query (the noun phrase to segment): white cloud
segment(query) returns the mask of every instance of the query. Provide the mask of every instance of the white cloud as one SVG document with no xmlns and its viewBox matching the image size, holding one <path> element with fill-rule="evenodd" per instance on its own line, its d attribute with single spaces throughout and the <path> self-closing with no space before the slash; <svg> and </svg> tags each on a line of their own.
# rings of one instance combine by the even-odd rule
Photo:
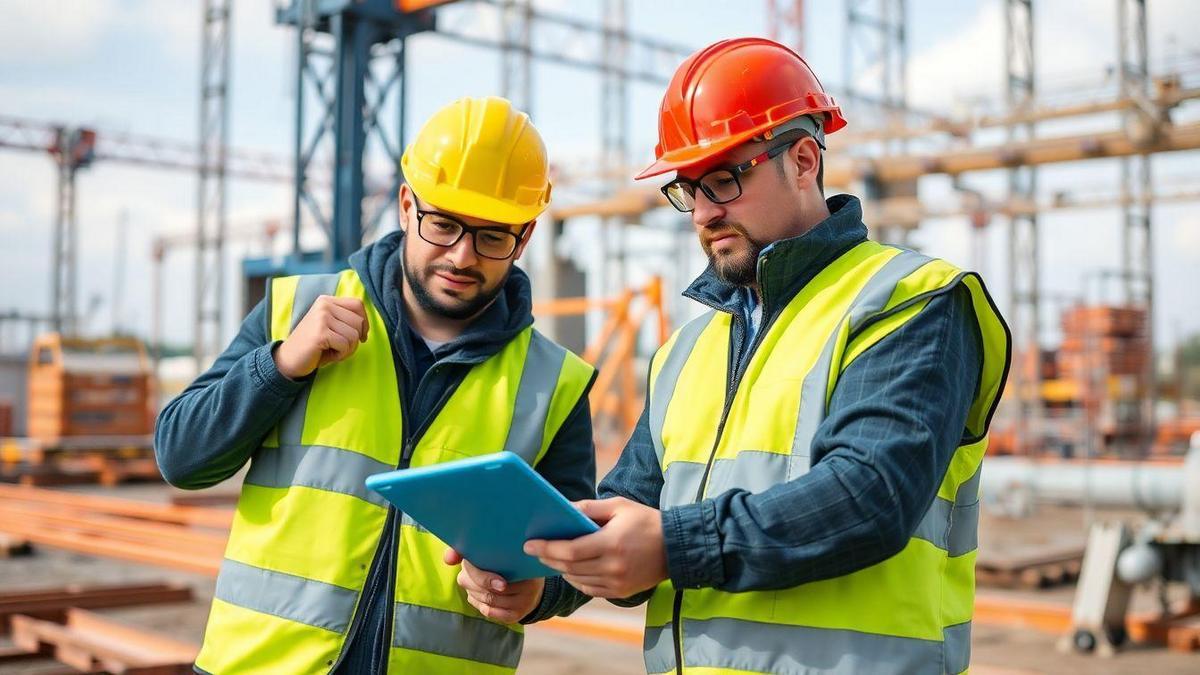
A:
<svg viewBox="0 0 1200 675">
<path fill-rule="evenodd" d="M 0 63 L 22 63 L 63 64 L 72 63 L 94 47 L 110 24 L 116 5 L 110 0 L 25 0 L 5 4 L 0 22 Z"/>
</svg>

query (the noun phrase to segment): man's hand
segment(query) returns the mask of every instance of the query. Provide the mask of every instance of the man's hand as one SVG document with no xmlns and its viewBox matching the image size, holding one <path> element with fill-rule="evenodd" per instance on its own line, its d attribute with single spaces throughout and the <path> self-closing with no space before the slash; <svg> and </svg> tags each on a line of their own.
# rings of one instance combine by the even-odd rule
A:
<svg viewBox="0 0 1200 675">
<path fill-rule="evenodd" d="M 546 565 L 561 572 L 568 583 L 587 595 L 605 598 L 625 598 L 655 586 L 668 577 L 660 510 L 623 498 L 587 500 L 574 503 L 582 512 L 602 526 L 600 531 L 577 539 L 556 541 L 532 540 L 526 542 L 524 549 L 527 554 L 536 556 Z"/>
<path fill-rule="evenodd" d="M 449 565 L 461 564 L 462 568 L 457 578 L 457 582 L 467 593 L 468 602 L 480 612 L 484 617 L 497 622 L 509 624 L 517 623 L 535 609 L 541 601 L 545 581 L 541 578 L 532 579 L 513 583 L 508 582 L 500 576 L 477 568 L 452 549 L 448 549 L 444 555 L 444 562 Z"/>
<path fill-rule="evenodd" d="M 323 295 L 318 297 L 287 339 L 274 350 L 273 358 L 280 373 L 292 380 L 298 380 L 307 376 L 321 366 L 346 359 L 354 353 L 360 343 L 368 339 L 368 320 L 363 302 L 359 299 Z"/>
</svg>

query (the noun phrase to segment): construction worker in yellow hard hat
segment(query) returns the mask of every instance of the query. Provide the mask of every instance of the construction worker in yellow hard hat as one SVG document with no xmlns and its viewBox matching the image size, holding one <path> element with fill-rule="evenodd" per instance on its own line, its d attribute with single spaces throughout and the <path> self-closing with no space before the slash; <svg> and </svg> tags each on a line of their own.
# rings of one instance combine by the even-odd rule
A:
<svg viewBox="0 0 1200 675">
<path fill-rule="evenodd" d="M 569 613 L 582 602 L 559 577 L 510 583 L 470 564 L 363 485 L 367 475 L 508 450 L 520 455 L 569 499 L 594 497 L 594 458 L 588 397 L 594 369 L 532 328 L 530 280 L 515 266 L 551 196 L 545 145 L 528 117 L 500 98 L 463 98 L 434 113 L 402 156 L 407 181 L 399 195 L 399 229 L 354 254 L 345 272 L 273 279 L 266 298 L 247 317 L 238 336 L 212 367 L 162 410 L 154 443 L 163 476 L 178 488 L 197 489 L 217 484 L 249 463 L 219 576 L 204 642 L 195 666 L 202 672 L 339 673 L 501 673 L 515 670 L 521 655 L 524 624 Z"/>
</svg>

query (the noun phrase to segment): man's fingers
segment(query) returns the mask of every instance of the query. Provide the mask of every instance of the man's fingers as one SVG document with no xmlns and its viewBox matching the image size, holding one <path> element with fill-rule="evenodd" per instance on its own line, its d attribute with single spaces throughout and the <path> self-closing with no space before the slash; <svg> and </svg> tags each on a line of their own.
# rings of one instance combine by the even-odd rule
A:
<svg viewBox="0 0 1200 675">
<path fill-rule="evenodd" d="M 331 316 L 327 322 L 327 329 L 337 333 L 347 340 L 355 349 L 360 342 L 360 333 L 357 327 L 346 322 L 337 317 Z"/>
<path fill-rule="evenodd" d="M 514 623 L 519 619 L 514 611 L 494 607 L 468 596 L 468 601 L 481 615 L 490 620 L 502 623 Z"/>
<path fill-rule="evenodd" d="M 536 556 L 544 561 L 549 560 L 560 561 L 564 563 L 576 562 L 599 557 L 604 553 L 605 539 L 603 532 L 598 532 L 571 540 L 559 540 L 553 541 L 531 540 L 526 542 L 524 550 L 527 554 Z"/>
<path fill-rule="evenodd" d="M 336 353 L 338 360 L 350 350 L 351 342 L 347 337 L 332 329 L 325 329 L 321 342 L 325 351 L 332 351 Z"/>
<path fill-rule="evenodd" d="M 367 330 L 368 322 L 365 316 L 354 312 L 347 308 L 335 305 L 331 305 L 330 310 L 331 317 L 341 322 L 354 329 L 358 341 L 365 341 L 367 336 Z"/>
<path fill-rule="evenodd" d="M 611 499 L 593 500 L 580 500 L 573 503 L 581 512 L 589 518 L 598 523 L 603 524 L 609 521 L 615 514 L 617 510 L 622 504 L 624 500 L 621 498 L 609 498 Z"/>
<path fill-rule="evenodd" d="M 365 318 L 366 314 L 365 306 L 362 300 L 358 298 L 331 296 L 321 296 L 321 298 L 327 298 L 330 304 L 351 311 Z"/>
<path fill-rule="evenodd" d="M 487 588 L 479 584 L 465 569 L 461 569 L 458 575 L 457 580 L 459 585 L 470 594 L 475 594 L 480 595 L 489 592 Z"/>
<path fill-rule="evenodd" d="M 497 592 L 505 592 L 508 588 L 508 584 L 504 578 L 493 573 L 482 570 L 472 564 L 468 561 L 464 559 L 463 564 L 463 568 L 479 586 Z"/>
<path fill-rule="evenodd" d="M 453 566 L 462 563 L 464 560 L 460 554 L 452 548 L 447 548 L 443 556 L 445 564 Z"/>
<path fill-rule="evenodd" d="M 587 560 L 570 562 L 543 558 L 538 558 L 541 562 L 560 572 L 577 576 L 584 575 L 594 575 L 604 577 L 609 577 L 622 574 L 624 570 L 618 568 L 619 562 L 608 558 L 595 558 Z"/>
</svg>

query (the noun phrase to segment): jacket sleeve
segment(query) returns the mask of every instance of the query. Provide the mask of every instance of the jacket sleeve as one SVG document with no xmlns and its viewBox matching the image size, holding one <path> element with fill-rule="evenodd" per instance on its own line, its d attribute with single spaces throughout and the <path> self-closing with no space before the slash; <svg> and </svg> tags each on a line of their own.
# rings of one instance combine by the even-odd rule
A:
<svg viewBox="0 0 1200 675">
<path fill-rule="evenodd" d="M 593 382 L 589 382 L 578 402 L 558 431 L 542 460 L 537 464 L 537 471 L 553 485 L 570 501 L 576 501 L 595 498 L 595 454 L 588 394 Z M 521 624 L 529 624 L 556 616 L 567 616 L 591 599 L 577 591 L 563 580 L 560 575 L 545 578 L 545 585 L 541 601 L 533 611 L 521 620 Z"/>
<path fill-rule="evenodd" d="M 649 402 L 648 397 L 636 426 L 617 463 L 601 482 L 599 493 L 601 498 L 623 497 L 658 509 L 664 480 L 659 461 L 653 446 L 648 418 Z M 653 592 L 653 588 L 626 598 L 609 600 L 612 604 L 623 607 L 633 607 L 648 601 Z"/>
<path fill-rule="evenodd" d="M 961 287 L 931 300 L 919 314 L 858 357 L 845 370 L 832 395 L 828 415 L 818 429 L 812 445 L 814 464 L 806 475 L 756 494 L 737 489 L 662 513 L 669 574 L 677 588 L 713 587 L 729 591 L 780 589 L 851 573 L 887 559 L 902 550 L 930 505 L 963 434 L 965 420 L 978 384 L 982 360 L 981 341 L 967 291 Z"/>
<path fill-rule="evenodd" d="M 266 299 L 257 305 L 244 320 L 236 337 L 210 368 L 163 408 L 156 421 L 154 440 L 156 458 L 163 477 L 170 484 L 183 489 L 200 489 L 215 485 L 235 474 L 246 462 L 267 434 L 282 418 L 306 383 L 288 379 L 276 369 L 272 353 L 278 342 L 268 342 Z"/>
<path fill-rule="evenodd" d="M 650 438 L 647 409 L 645 407 L 633 433 L 613 468 L 601 482 L 598 492 L 599 498 L 623 497 L 657 507 L 663 480 Z M 552 582 L 554 593 L 562 595 L 557 602 L 570 607 L 572 611 L 592 599 L 564 581 L 561 577 L 549 577 L 542 605 L 550 595 Z M 654 590 L 650 589 L 629 598 L 608 600 L 613 604 L 624 607 L 632 607 L 647 601 Z M 537 616 L 537 621 L 552 615 L 540 615 L 541 607 L 529 616 Z"/>
</svg>

